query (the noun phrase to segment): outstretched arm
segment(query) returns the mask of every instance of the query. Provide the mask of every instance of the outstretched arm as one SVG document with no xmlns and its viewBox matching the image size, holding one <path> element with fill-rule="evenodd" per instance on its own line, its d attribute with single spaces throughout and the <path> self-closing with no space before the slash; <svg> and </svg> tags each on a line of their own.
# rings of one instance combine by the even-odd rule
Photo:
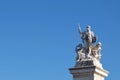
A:
<svg viewBox="0 0 120 80">
<path fill-rule="evenodd" d="M 81 31 L 81 28 L 79 23 L 78 26 L 78 31 L 80 35 L 80 39 L 81 37 L 83 44 L 84 42 L 84 32 Z"/>
<path fill-rule="evenodd" d="M 80 24 L 78 24 L 78 31 L 81 35 L 82 32 L 80 26 Z"/>
</svg>

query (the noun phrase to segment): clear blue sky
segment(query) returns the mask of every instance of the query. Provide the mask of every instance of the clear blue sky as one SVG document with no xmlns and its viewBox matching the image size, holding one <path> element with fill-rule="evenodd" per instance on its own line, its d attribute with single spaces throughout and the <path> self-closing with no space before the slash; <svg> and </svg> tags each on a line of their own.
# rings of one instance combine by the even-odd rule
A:
<svg viewBox="0 0 120 80">
<path fill-rule="evenodd" d="M 120 62 L 120 46 L 119 48 L 120 42 L 120 1 L 118 0 L 58 0 L 4 0 L 0 0 L 0 80 L 72 80 L 72 76 L 69 72 L 68 68 L 74 67 L 76 54 L 75 51 L 75 46 L 81 42 L 79 35 L 77 31 L 77 24 L 80 23 L 83 30 L 85 30 L 86 25 L 91 25 L 92 29 L 99 38 L 98 41 L 102 42 L 103 46 L 102 47 L 102 59 L 101 61 L 105 69 L 109 70 L 110 73 L 106 80 L 115 80 L 119 79 L 119 75 L 120 69 L 119 70 Z"/>
</svg>

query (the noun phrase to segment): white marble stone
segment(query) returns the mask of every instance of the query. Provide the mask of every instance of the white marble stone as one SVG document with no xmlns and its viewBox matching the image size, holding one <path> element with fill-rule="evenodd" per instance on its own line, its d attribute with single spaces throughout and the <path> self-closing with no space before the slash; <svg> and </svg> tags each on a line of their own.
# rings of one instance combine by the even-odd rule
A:
<svg viewBox="0 0 120 80">
<path fill-rule="evenodd" d="M 108 71 L 105 70 L 101 68 L 94 66 L 83 66 L 85 67 L 75 68 L 71 68 L 69 69 L 71 74 L 73 75 L 73 80 L 104 80 L 104 78 L 108 76 Z"/>
<path fill-rule="evenodd" d="M 104 70 L 101 63 L 100 64 L 102 44 L 100 42 L 96 44 L 94 43 L 97 41 L 97 37 L 91 29 L 91 27 L 89 26 L 86 27 L 86 31 L 81 31 L 80 25 L 79 27 L 79 31 L 81 39 L 82 39 L 82 43 L 81 43 L 77 45 L 75 50 L 76 50 L 77 55 L 76 59 L 76 63 L 74 67 L 69 69 L 71 74 L 73 75 L 73 80 L 104 80 L 104 78 L 108 76 L 108 71 Z"/>
</svg>

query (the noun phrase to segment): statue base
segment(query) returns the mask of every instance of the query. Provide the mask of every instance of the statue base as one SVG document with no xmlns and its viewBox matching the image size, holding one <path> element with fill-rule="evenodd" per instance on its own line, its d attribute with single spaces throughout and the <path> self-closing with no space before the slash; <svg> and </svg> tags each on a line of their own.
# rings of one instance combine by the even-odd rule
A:
<svg viewBox="0 0 120 80">
<path fill-rule="evenodd" d="M 75 65 L 75 69 L 76 68 L 87 66 L 96 66 L 102 69 L 103 69 L 102 65 L 98 59 L 94 58 L 87 58 L 83 59 L 81 61 L 77 61 Z"/>
<path fill-rule="evenodd" d="M 74 68 L 71 68 L 69 69 L 71 74 L 73 75 L 73 80 L 104 80 L 104 78 L 108 76 L 108 71 L 104 70 L 101 64 L 98 60 L 91 58 L 93 59 L 90 59 L 86 58 L 88 59 L 84 59 L 78 62 L 76 62 L 76 64 Z"/>
</svg>

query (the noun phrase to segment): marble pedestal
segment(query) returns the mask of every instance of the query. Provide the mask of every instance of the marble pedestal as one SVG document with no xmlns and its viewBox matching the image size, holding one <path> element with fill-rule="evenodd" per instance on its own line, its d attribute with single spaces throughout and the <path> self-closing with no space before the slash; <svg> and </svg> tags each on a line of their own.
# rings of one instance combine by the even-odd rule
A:
<svg viewBox="0 0 120 80">
<path fill-rule="evenodd" d="M 87 65 L 82 66 L 71 68 L 69 69 L 71 74 L 73 75 L 73 80 L 104 80 L 105 77 L 107 77 L 108 73 L 109 72 L 100 67 L 90 64 Z M 85 62 L 84 61 L 84 63 L 85 63 Z M 88 63 L 88 62 L 87 61 L 87 63 Z M 77 65 L 78 65 L 78 64 L 77 63 Z"/>
</svg>

